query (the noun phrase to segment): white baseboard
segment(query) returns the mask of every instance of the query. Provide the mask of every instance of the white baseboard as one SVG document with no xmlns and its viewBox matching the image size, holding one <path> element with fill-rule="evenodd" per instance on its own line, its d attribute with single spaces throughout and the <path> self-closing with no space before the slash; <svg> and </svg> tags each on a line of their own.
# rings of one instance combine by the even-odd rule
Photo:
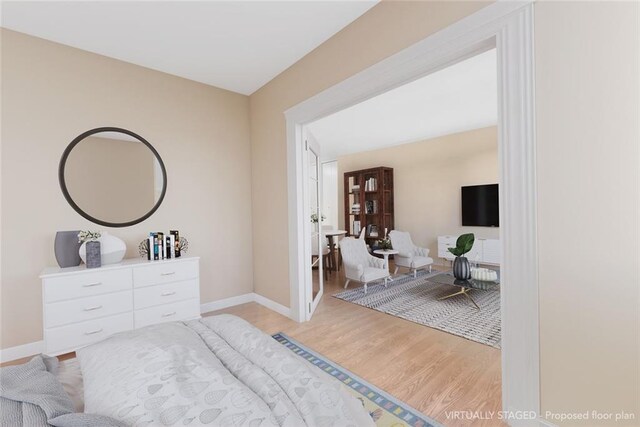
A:
<svg viewBox="0 0 640 427">
<path fill-rule="evenodd" d="M 222 309 L 251 302 L 255 302 L 284 316 L 290 317 L 290 309 L 261 295 L 253 293 L 244 294 L 224 299 L 201 304 L 201 313 L 205 313 Z M 4 349 L 0 349 L 0 363 L 11 361 L 42 353 L 44 346 L 44 341 L 38 341 Z"/>
<path fill-rule="evenodd" d="M 259 304 L 282 315 L 290 318 L 291 311 L 289 307 L 286 307 L 259 294 L 255 293 L 248 293 L 245 294 L 220 300 L 202 304 L 201 307 L 201 313 L 205 313 L 229 307 L 247 303 L 254 302 Z"/>
<path fill-rule="evenodd" d="M 224 299 L 201 304 L 201 313 L 205 313 L 222 309 L 229 307 L 247 303 L 255 301 L 254 293 L 248 293 Z"/>
<path fill-rule="evenodd" d="M 268 308 L 286 317 L 291 318 L 291 311 L 289 307 L 284 306 L 261 295 L 254 293 L 255 302 Z"/>
<path fill-rule="evenodd" d="M 42 353 L 44 349 L 44 341 L 38 341 L 4 349 L 0 349 L 0 363 L 7 362 L 35 355 Z"/>
</svg>

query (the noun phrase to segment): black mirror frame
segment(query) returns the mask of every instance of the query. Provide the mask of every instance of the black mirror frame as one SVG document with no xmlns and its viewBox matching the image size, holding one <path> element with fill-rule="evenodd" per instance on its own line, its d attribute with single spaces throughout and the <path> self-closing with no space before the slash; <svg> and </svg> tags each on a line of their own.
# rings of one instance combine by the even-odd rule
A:
<svg viewBox="0 0 640 427">
<path fill-rule="evenodd" d="M 162 159 L 156 149 L 150 143 L 140 136 L 133 132 L 125 129 L 114 127 L 100 127 L 85 132 L 78 136 L 68 145 L 63 153 L 59 164 L 58 175 L 59 183 L 63 194 L 66 200 L 76 212 L 86 219 L 94 223 L 107 227 L 120 228 L 135 225 L 142 222 L 155 213 L 162 203 L 166 193 L 167 185 L 167 175 L 165 166 Z M 147 146 L 155 156 L 160 166 L 163 177 L 163 186 L 161 194 L 158 200 L 149 212 L 137 219 L 131 221 L 120 223 L 114 223 L 100 220 L 88 214 L 79 207 L 73 200 L 69 192 L 65 181 L 64 174 L 65 166 L 68 158 L 73 148 L 84 139 L 87 137 L 100 132 L 117 132 L 126 134 L 138 140 Z"/>
</svg>

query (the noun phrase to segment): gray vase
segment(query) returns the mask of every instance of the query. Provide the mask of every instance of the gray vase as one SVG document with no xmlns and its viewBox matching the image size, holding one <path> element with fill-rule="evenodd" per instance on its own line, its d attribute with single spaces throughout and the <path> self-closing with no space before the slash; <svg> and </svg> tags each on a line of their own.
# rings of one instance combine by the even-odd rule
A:
<svg viewBox="0 0 640 427">
<path fill-rule="evenodd" d="M 101 246 L 99 241 L 90 241 L 86 243 L 86 262 L 87 268 L 97 268 L 101 266 Z"/>
<path fill-rule="evenodd" d="M 471 278 L 471 271 L 469 262 L 466 257 L 461 256 L 455 258 L 453 266 L 453 273 L 455 278 L 462 280 L 467 280 Z"/>
<path fill-rule="evenodd" d="M 81 244 L 78 240 L 78 235 L 79 231 L 60 231 L 56 233 L 54 245 L 54 251 L 56 259 L 60 267 L 64 268 L 78 266 L 82 262 L 78 252 Z"/>
</svg>

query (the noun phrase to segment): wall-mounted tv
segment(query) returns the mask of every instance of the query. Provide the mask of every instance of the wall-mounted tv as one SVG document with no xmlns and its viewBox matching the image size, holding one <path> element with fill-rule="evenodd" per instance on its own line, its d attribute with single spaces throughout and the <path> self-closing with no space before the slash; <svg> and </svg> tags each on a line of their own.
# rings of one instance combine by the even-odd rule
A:
<svg viewBox="0 0 640 427">
<path fill-rule="evenodd" d="M 498 184 L 483 185 L 467 186 L 461 187 L 462 215 L 462 226 L 474 226 L 499 227 L 499 193 Z"/>
</svg>

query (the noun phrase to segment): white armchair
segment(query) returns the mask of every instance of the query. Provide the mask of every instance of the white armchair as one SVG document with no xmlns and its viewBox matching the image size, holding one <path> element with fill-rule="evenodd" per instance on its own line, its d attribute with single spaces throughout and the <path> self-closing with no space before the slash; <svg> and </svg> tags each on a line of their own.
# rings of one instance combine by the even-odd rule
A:
<svg viewBox="0 0 640 427">
<path fill-rule="evenodd" d="M 418 269 L 427 268 L 431 273 L 431 266 L 433 263 L 433 259 L 428 256 L 429 252 L 429 249 L 416 246 L 411 239 L 410 233 L 393 230 L 389 234 L 393 248 L 400 252 L 394 256 L 396 268 L 394 274 L 398 271 L 399 267 L 405 267 L 410 269 L 413 273 L 414 277 L 416 277 Z"/>
<path fill-rule="evenodd" d="M 367 284 L 373 281 L 387 278 L 389 275 L 388 269 L 385 268 L 384 261 L 369 254 L 364 240 L 351 237 L 346 237 L 339 242 L 341 249 L 346 280 L 344 287 L 346 289 L 350 281 L 353 280 L 364 284 L 364 292 L 366 295 L 367 289 Z"/>
</svg>

